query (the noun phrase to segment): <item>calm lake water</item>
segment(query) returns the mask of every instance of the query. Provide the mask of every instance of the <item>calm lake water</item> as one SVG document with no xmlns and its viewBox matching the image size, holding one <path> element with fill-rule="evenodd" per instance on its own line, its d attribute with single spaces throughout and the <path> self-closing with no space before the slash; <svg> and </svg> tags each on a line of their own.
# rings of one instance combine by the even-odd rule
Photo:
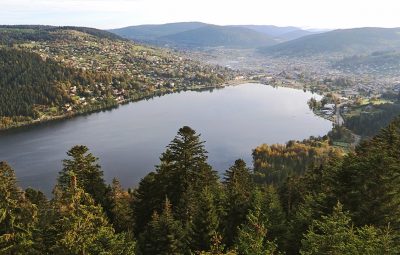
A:
<svg viewBox="0 0 400 255">
<path fill-rule="evenodd" d="M 198 92 L 188 91 L 121 106 L 117 109 L 21 129 L 0 133 L 0 160 L 6 160 L 15 170 L 21 186 L 38 188 L 49 194 L 55 183 L 57 175 L 62 166 L 61 162 L 66 156 L 66 152 L 74 145 L 80 144 L 87 145 L 95 156 L 99 157 L 102 168 L 108 182 L 114 177 L 119 178 L 125 187 L 134 186 L 149 172 L 153 170 L 166 146 L 174 137 L 180 127 L 187 125 L 196 130 L 206 142 L 205 146 L 209 153 L 209 163 L 222 173 L 238 158 L 243 158 L 251 165 L 251 150 L 263 143 L 283 143 L 289 140 L 301 140 L 313 136 L 325 135 L 331 128 L 332 123 L 315 115 L 308 108 L 307 101 L 312 97 L 320 97 L 307 92 L 286 88 L 279 88 L 258 84 L 245 84 L 212 91 Z"/>
</svg>

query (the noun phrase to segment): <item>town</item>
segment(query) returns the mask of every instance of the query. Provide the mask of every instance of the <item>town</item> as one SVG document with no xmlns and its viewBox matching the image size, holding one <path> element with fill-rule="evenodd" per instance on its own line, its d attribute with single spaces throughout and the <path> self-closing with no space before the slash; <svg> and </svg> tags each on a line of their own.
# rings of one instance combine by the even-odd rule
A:
<svg viewBox="0 0 400 255">
<path fill-rule="evenodd" d="M 141 45 L 127 40 L 100 37 L 72 29 L 60 29 L 50 32 L 49 39 L 27 40 L 19 41 L 11 46 L 15 49 L 36 53 L 45 61 L 49 59 L 80 74 L 85 77 L 90 77 L 88 86 L 81 86 L 68 83 L 59 85 L 64 88 L 71 101 L 61 106 L 49 105 L 34 105 L 38 117 L 34 119 L 26 118 L 16 123 L 8 117 L 2 117 L 2 129 L 49 120 L 56 119 L 117 106 L 117 105 L 129 102 L 184 90 L 199 90 L 220 87 L 240 76 L 240 73 L 229 68 L 213 65 L 204 64 L 190 59 L 179 53 L 170 50 Z M 29 29 L 18 29 L 18 32 L 29 34 Z M 5 34 L 9 31 L 4 28 Z"/>
</svg>

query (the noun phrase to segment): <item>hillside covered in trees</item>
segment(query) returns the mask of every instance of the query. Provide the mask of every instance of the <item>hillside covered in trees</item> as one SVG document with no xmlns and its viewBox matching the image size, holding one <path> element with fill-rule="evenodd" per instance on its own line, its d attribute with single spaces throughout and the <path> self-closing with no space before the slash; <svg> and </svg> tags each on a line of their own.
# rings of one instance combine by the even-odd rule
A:
<svg viewBox="0 0 400 255">
<path fill-rule="evenodd" d="M 339 29 L 323 33 L 306 36 L 290 41 L 268 47 L 261 48 L 261 52 L 268 55 L 281 56 L 295 56 L 300 57 L 311 56 L 321 54 L 341 54 L 339 55 L 370 54 L 379 51 L 398 50 L 400 47 L 400 41 L 399 28 L 387 28 L 365 27 L 363 28 Z"/>
<path fill-rule="evenodd" d="M 359 114 L 351 115 L 346 117 L 345 126 L 349 129 L 355 133 L 364 137 L 371 137 L 377 134 L 381 128 L 386 126 L 394 119 L 400 114 L 400 105 L 397 99 L 395 103 L 387 103 L 375 105 L 367 105 L 358 107 Z"/>
<path fill-rule="evenodd" d="M 174 34 L 167 35 L 160 38 L 159 39 L 172 45 L 172 46 L 177 45 L 180 47 L 205 47 L 216 47 L 239 48 L 255 48 L 263 46 L 273 45 L 277 43 L 275 39 L 264 34 L 244 27 L 227 26 L 207 25 L 199 28 Z"/>
<path fill-rule="evenodd" d="M 122 37 L 135 41 L 139 41 L 155 45 L 166 45 L 181 48 L 194 48 L 223 47 L 240 49 L 259 47 L 264 47 L 276 44 L 280 42 L 296 39 L 308 35 L 316 33 L 310 30 L 306 30 L 296 27 L 281 27 L 270 25 L 230 25 L 220 26 L 198 22 L 179 22 L 175 23 L 143 25 L 131 26 L 108 30 Z"/>
<path fill-rule="evenodd" d="M 400 254 L 399 234 L 400 224 L 400 120 L 396 120 L 369 141 L 362 142 L 354 151 L 347 154 L 333 153 L 317 142 L 302 143 L 292 142 L 284 146 L 262 146 L 254 150 L 255 170 L 251 170 L 242 159 L 238 159 L 225 173 L 222 180 L 207 162 L 207 153 L 201 137 L 190 127 L 181 128 L 162 154 L 158 166 L 142 180 L 135 189 L 124 190 L 117 179 L 107 186 L 97 158 L 85 146 L 79 145 L 68 151 L 51 198 L 46 198 L 42 192 L 29 188 L 24 191 L 19 188 L 14 172 L 6 162 L 0 162 L 0 253 L 5 254 L 141 254 L 145 255 L 172 254 L 232 254 L 254 255 L 277 254 Z M 256 175 L 261 166 L 264 173 L 284 171 L 284 177 L 271 181 L 267 178 L 263 179 Z M 286 167 L 293 170 L 285 172 Z"/>
<path fill-rule="evenodd" d="M 379 51 L 368 55 L 361 56 L 357 55 L 345 58 L 337 62 L 333 66 L 338 69 L 349 72 L 353 72 L 359 74 L 367 73 L 374 74 L 379 74 L 381 73 L 397 75 L 400 65 L 400 53 L 397 51 Z"/>
<path fill-rule="evenodd" d="M 27 26 L 0 26 L 0 130 L 26 124 L 48 120 L 111 107 L 127 102 L 187 89 L 202 89 L 206 87 L 217 87 L 234 78 L 236 73 L 231 70 L 217 66 L 204 65 L 181 56 L 176 52 L 140 45 L 123 39 L 109 32 L 90 28 L 74 27 Z"/>
<path fill-rule="evenodd" d="M 38 55 L 30 52 L 19 50 L 4 48 L 0 50 L 0 73 L 2 74 L 0 78 L 0 87 L 1 91 L 0 96 L 0 116 L 12 117 L 15 116 L 37 117 L 38 113 L 34 106 L 37 105 L 51 105 L 55 106 L 67 103 L 72 103 L 72 99 L 68 92 L 69 84 L 76 84 L 82 86 L 89 86 L 93 79 L 101 80 L 101 78 L 82 71 L 78 71 L 63 66 L 51 59 L 44 60 Z"/>
</svg>

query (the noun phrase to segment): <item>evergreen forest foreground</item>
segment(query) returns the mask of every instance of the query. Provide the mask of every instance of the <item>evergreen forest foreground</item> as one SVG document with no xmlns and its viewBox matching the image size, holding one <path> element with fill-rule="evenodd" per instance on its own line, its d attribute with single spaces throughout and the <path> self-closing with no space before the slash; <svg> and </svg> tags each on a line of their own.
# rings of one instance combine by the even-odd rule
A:
<svg viewBox="0 0 400 255">
<path fill-rule="evenodd" d="M 104 182 L 102 171 L 97 159 L 86 146 L 76 145 L 68 151 L 51 197 L 47 198 L 41 191 L 30 188 L 23 190 L 19 186 L 13 170 L 6 162 L 0 162 L 0 254 L 192 254 L 242 254 L 246 255 L 287 254 L 400 254 L 399 234 L 400 220 L 400 120 L 396 119 L 373 138 L 362 142 L 354 151 L 346 152 L 326 145 L 328 137 L 311 139 L 300 142 L 292 141 L 284 145 L 263 145 L 253 150 L 254 168 L 250 169 L 242 159 L 236 160 L 221 179 L 207 162 L 207 152 L 199 134 L 187 126 L 181 128 L 162 154 L 159 163 L 152 172 L 142 179 L 137 187 L 125 190 L 115 178 L 110 185 Z"/>
</svg>

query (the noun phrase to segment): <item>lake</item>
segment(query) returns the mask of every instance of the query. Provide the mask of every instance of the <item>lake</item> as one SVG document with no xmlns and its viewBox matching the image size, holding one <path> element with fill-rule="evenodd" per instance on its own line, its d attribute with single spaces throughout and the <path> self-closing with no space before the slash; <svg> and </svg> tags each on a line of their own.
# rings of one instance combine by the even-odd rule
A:
<svg viewBox="0 0 400 255">
<path fill-rule="evenodd" d="M 250 166 L 252 161 L 251 155 L 252 149 L 263 143 L 284 143 L 290 140 L 302 140 L 311 136 L 323 136 L 332 128 L 331 122 L 317 116 L 308 108 L 307 101 L 312 97 L 321 97 L 305 91 L 286 88 L 274 88 L 270 86 L 258 84 L 245 84 L 216 90 L 199 92 L 190 91 L 167 95 L 148 100 L 123 105 L 116 109 L 20 129 L 0 133 L 0 161 L 5 160 L 14 168 L 21 186 L 38 188 L 49 194 L 55 183 L 57 175 L 62 167 L 62 159 L 66 158 L 66 153 L 73 145 L 82 144 L 88 146 L 92 153 L 99 158 L 105 177 L 108 182 L 114 177 L 118 177 L 126 188 L 135 185 L 158 164 L 160 155 L 182 126 L 187 125 L 196 130 L 201 136 L 209 153 L 209 163 L 222 174 L 237 159 L 242 157 Z"/>
</svg>

